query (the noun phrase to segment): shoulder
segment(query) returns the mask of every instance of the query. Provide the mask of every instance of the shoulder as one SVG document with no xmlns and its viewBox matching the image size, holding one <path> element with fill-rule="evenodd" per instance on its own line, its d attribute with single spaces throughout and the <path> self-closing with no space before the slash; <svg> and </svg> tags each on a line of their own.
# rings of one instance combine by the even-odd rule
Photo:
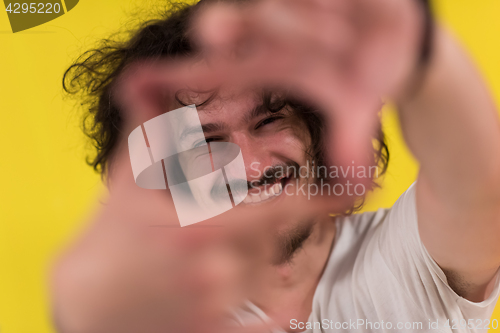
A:
<svg viewBox="0 0 500 333">
<path fill-rule="evenodd" d="M 336 216 L 335 221 L 337 225 L 337 230 L 341 235 L 346 234 L 359 237 L 365 236 L 372 230 L 382 223 L 390 210 L 389 208 L 381 208 L 376 211 L 365 212 L 347 215 Z"/>
</svg>

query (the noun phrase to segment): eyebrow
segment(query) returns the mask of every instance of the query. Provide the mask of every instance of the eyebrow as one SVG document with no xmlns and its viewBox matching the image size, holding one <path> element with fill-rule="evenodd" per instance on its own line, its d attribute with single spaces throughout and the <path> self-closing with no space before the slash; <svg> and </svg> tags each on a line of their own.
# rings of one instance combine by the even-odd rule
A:
<svg viewBox="0 0 500 333">
<path fill-rule="evenodd" d="M 221 123 L 207 123 L 209 124 L 204 124 L 200 126 L 194 126 L 186 129 L 182 132 L 180 136 L 180 140 L 182 140 L 186 137 L 190 135 L 202 133 L 205 134 L 214 133 L 212 132 L 222 131 L 226 128 L 225 124 Z"/>
</svg>

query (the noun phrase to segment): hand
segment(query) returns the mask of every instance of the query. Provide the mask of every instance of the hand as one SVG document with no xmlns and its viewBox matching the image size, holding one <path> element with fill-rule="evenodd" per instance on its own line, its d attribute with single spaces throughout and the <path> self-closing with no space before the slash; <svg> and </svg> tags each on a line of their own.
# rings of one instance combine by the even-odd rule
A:
<svg viewBox="0 0 500 333">
<path fill-rule="evenodd" d="M 381 108 L 381 96 L 396 98 L 405 93 L 415 69 L 420 50 L 423 14 L 416 0 L 263 0 L 240 5 L 222 4 L 208 5 L 199 16 L 194 34 L 215 73 L 248 84 L 278 85 L 290 87 L 295 93 L 308 99 L 326 111 L 330 126 L 329 147 L 330 164 L 350 165 L 353 160 L 358 165 L 369 165 L 371 149 L 371 140 L 375 135 L 378 123 L 377 113 Z"/>
<path fill-rule="evenodd" d="M 235 222 L 235 212 L 199 223 L 191 227 L 180 228 L 168 191 L 141 190 L 134 182 L 127 154 L 122 154 L 123 160 L 117 160 L 113 172 L 110 196 L 96 220 L 75 246 L 59 261 L 54 272 L 52 294 L 55 307 L 55 321 L 59 332 L 70 333 L 155 332 L 190 333 L 228 332 L 226 311 L 239 303 L 244 283 L 259 266 L 269 261 L 265 259 L 265 233 L 258 236 L 253 233 L 257 231 L 246 224 L 247 228 Z M 229 219 L 228 228 L 221 227 Z M 245 214 L 251 219 L 253 214 Z"/>
</svg>

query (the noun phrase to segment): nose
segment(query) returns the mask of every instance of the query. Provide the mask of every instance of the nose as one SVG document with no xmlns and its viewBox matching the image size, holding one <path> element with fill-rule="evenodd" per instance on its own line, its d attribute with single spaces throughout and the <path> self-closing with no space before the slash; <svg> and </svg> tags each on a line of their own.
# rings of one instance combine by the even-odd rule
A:
<svg viewBox="0 0 500 333">
<path fill-rule="evenodd" d="M 238 133 L 233 135 L 232 142 L 238 145 L 241 150 L 243 158 L 247 177 L 247 181 L 252 181 L 261 179 L 265 168 L 273 165 L 272 155 L 268 145 L 263 141 L 245 133 Z"/>
</svg>

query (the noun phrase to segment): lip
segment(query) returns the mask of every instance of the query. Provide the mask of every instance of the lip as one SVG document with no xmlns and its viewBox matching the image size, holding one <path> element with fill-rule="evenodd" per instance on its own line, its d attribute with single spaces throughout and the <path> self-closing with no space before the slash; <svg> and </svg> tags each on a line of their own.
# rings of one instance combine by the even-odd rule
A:
<svg viewBox="0 0 500 333">
<path fill-rule="evenodd" d="M 259 186 L 256 190 L 252 189 L 242 203 L 243 204 L 249 206 L 257 206 L 262 204 L 266 204 L 271 202 L 275 202 L 283 197 L 285 187 L 289 182 L 292 179 L 288 177 L 283 177 L 277 182 L 273 184 L 267 184 L 263 186 Z M 279 194 L 275 193 L 279 189 Z M 257 201 L 254 197 L 258 197 Z M 261 195 L 265 192 L 264 196 Z"/>
</svg>

